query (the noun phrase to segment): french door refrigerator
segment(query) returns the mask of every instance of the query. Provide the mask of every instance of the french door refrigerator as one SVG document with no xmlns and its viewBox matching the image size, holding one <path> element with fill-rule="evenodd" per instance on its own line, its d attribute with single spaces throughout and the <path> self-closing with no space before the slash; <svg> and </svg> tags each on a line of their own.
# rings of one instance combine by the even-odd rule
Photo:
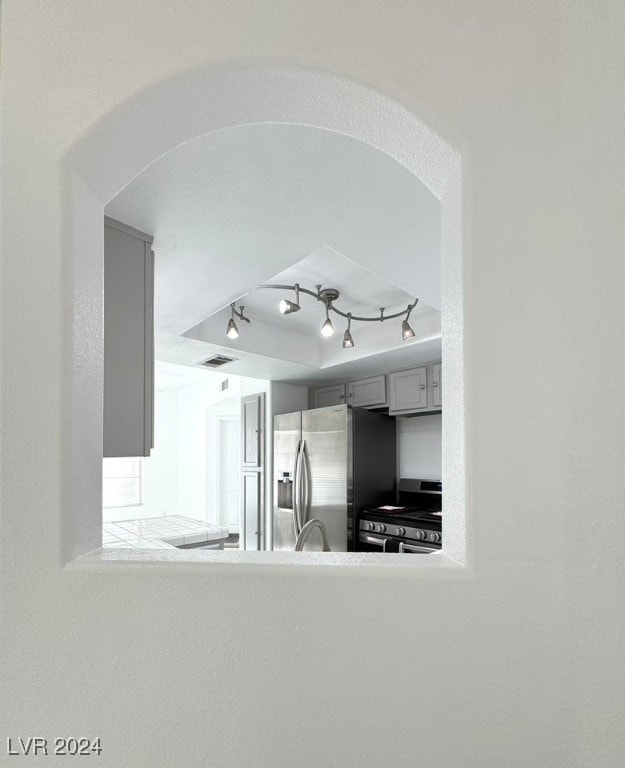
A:
<svg viewBox="0 0 625 768">
<path fill-rule="evenodd" d="M 322 520 L 327 530 L 331 551 L 352 551 L 354 547 L 354 518 L 366 507 L 385 503 L 394 492 L 396 477 L 396 420 L 386 415 L 344 405 L 339 405 L 274 416 L 273 454 L 274 488 L 272 518 L 273 550 L 294 550 L 297 536 L 306 522 L 314 518 Z M 306 545 L 305 550 L 321 550 L 321 541 L 317 531 L 312 533 Z"/>
</svg>

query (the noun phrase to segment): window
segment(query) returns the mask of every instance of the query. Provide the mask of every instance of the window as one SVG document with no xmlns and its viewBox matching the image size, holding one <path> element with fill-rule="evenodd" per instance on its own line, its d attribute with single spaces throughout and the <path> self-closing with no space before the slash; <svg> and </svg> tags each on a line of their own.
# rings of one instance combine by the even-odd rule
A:
<svg viewBox="0 0 625 768">
<path fill-rule="evenodd" d="M 104 458 L 103 463 L 103 508 L 135 506 L 142 504 L 142 458 Z"/>
</svg>

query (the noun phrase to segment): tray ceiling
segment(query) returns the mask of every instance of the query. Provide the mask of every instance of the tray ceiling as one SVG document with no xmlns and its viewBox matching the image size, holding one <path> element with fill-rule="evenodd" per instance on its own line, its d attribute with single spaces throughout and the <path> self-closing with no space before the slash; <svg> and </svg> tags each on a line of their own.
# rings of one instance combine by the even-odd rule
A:
<svg viewBox="0 0 625 768">
<path fill-rule="evenodd" d="M 381 306 L 399 308 L 419 296 L 421 311 L 440 307 L 440 203 L 415 176 L 392 159 L 368 145 L 339 134 L 303 126 L 269 124 L 244 126 L 199 137 L 171 151 L 146 169 L 108 204 L 106 214 L 153 235 L 156 258 L 155 293 L 155 320 L 158 350 L 175 350 L 177 359 L 190 346 L 174 340 L 190 337 L 212 348 L 222 347 L 223 309 L 245 294 L 246 315 L 255 312 L 257 339 L 263 327 L 273 329 L 278 321 L 292 320 L 283 350 L 300 345 L 307 336 L 315 346 L 323 309 L 312 297 L 303 298 L 302 311 L 287 318 L 274 311 L 272 304 L 281 298 L 279 291 L 250 291 L 265 282 L 298 282 L 312 288 L 316 282 L 342 291 L 337 307 L 372 315 Z M 327 346 L 315 353 L 305 349 L 302 356 L 276 355 L 283 363 L 306 364 L 310 371 L 335 364 Z M 365 351 L 364 338 L 375 336 L 381 324 L 368 324 L 372 328 L 356 327 L 357 357 Z M 277 365 L 269 378 L 283 378 L 284 365 Z M 206 338 L 211 318 L 219 317 L 210 339 Z M 433 317 L 428 317 L 427 336 L 435 336 Z M 254 350 L 241 350 L 257 356 L 264 354 L 258 345 Z"/>
</svg>

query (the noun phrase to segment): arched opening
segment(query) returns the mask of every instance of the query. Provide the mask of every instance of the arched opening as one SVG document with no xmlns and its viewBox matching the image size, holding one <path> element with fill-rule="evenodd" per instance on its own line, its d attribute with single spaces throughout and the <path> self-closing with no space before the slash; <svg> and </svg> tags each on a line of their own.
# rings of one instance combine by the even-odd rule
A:
<svg viewBox="0 0 625 768">
<path fill-rule="evenodd" d="M 71 480 L 64 540 L 66 557 L 70 558 L 100 545 L 100 506 L 99 463 L 102 439 L 102 233 L 104 205 L 158 158 L 195 138 L 245 125 L 274 124 L 307 126 L 340 134 L 375 148 L 406 168 L 439 200 L 441 209 L 441 303 L 443 334 L 443 353 L 446 369 L 446 404 L 443 422 L 443 478 L 445 485 L 445 554 L 459 562 L 465 562 L 466 536 L 464 521 L 464 389 L 462 375 L 463 303 L 461 205 L 461 166 L 457 152 L 396 102 L 382 94 L 325 73 L 306 72 L 293 68 L 235 65 L 216 70 L 192 72 L 160 84 L 131 100 L 101 122 L 68 158 L 68 227 L 71 231 L 73 280 L 67 291 L 75 310 L 66 366 L 72 447 L 69 457 Z M 267 552 L 267 562 L 281 562 L 281 554 Z"/>
</svg>

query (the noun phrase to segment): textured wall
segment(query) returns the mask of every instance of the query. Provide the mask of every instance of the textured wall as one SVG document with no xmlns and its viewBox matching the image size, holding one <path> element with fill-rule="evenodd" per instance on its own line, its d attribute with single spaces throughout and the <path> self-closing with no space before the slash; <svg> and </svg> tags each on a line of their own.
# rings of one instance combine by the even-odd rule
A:
<svg viewBox="0 0 625 768">
<path fill-rule="evenodd" d="M 622 768 L 624 747 L 622 658 L 625 516 L 625 427 L 622 224 L 623 220 L 622 6 L 579 2 L 389 2 L 382 4 L 296 0 L 288 5 L 244 0 L 178 3 L 169 0 L 3 2 L 1 432 L 3 712 L 0 721 L 8 736 L 101 735 L 100 766 L 330 766 L 443 765 L 452 768 Z M 95 542 L 97 495 L 100 356 L 97 309 L 101 291 L 98 263 L 102 200 L 116 193 L 112 147 L 130 176 L 173 143 L 192 113 L 212 107 L 209 96 L 179 111 L 185 87 L 172 87 L 170 101 L 149 134 L 100 130 L 97 135 L 112 173 L 96 189 L 66 184 L 65 161 L 76 143 L 128 98 L 144 119 L 151 108 L 148 89 L 158 82 L 212 63 L 261 57 L 329 71 L 391 93 L 461 151 L 464 171 L 464 336 L 448 327 L 454 359 L 463 345 L 467 418 L 443 462 L 446 481 L 454 485 L 454 458 L 465 453 L 468 568 L 267 564 L 249 554 L 244 565 L 181 562 L 61 564 Z M 81 170 L 91 182 L 100 172 L 86 157 Z M 412 267 L 408 257 L 388 267 L 399 275 Z M 70 227 L 69 210 L 87 224 L 82 230 Z M 320 113 L 327 109 L 322 90 L 312 104 Z M 423 179 L 434 190 L 445 173 Z M 261 88 L 248 98 L 270 98 Z M 73 281 L 79 284 L 72 317 Z"/>
</svg>

